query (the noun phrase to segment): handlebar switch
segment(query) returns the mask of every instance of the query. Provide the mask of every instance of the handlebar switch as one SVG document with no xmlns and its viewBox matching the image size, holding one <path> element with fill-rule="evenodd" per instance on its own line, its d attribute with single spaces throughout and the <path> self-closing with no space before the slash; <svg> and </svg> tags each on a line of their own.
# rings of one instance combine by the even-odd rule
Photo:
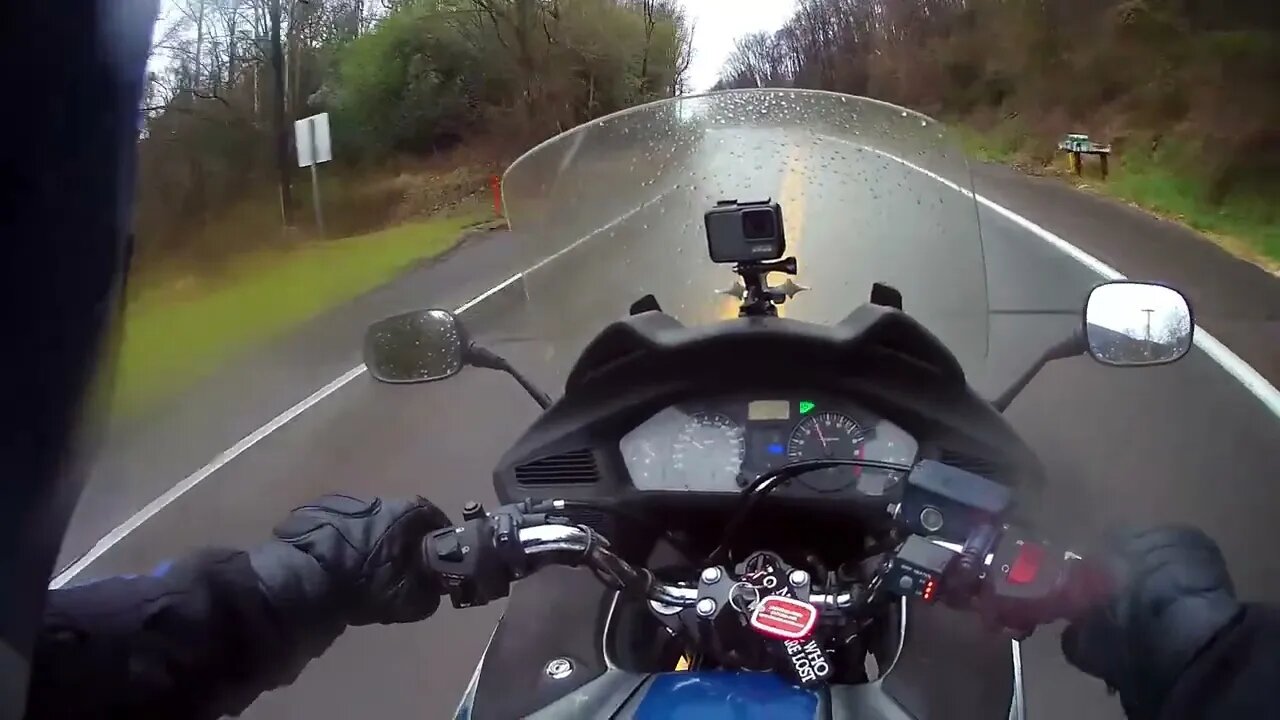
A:
<svg viewBox="0 0 1280 720">
<path fill-rule="evenodd" d="M 501 548 L 497 545 L 495 530 L 501 531 L 501 521 L 496 529 L 490 518 L 468 520 L 458 527 L 439 530 L 429 535 L 424 543 L 424 561 L 438 575 L 454 606 L 460 608 L 483 605 L 509 595 L 511 574 Z M 515 538 L 517 549 L 519 545 L 518 535 L 512 530 L 509 534 Z M 510 516 L 504 516 L 510 522 Z"/>
<path fill-rule="evenodd" d="M 464 504 L 462 511 L 462 518 L 464 522 L 466 521 L 484 518 L 486 514 L 484 505 L 476 501 L 469 501 Z"/>
<path fill-rule="evenodd" d="M 897 553 L 888 560 L 886 568 L 881 577 L 880 589 L 895 595 L 918 598 L 926 602 L 933 602 L 937 597 L 945 570 L 956 555 L 954 551 L 934 544 L 919 536 L 911 536 L 904 543 Z"/>
<path fill-rule="evenodd" d="M 1070 565 L 1065 553 L 1039 541 L 1024 536 L 1015 529 L 1008 529 L 995 549 L 983 588 L 982 605 L 985 613 L 1002 625 L 1012 630 L 1030 633 L 1037 625 L 1051 621 L 1063 615 L 1059 596 Z"/>
</svg>

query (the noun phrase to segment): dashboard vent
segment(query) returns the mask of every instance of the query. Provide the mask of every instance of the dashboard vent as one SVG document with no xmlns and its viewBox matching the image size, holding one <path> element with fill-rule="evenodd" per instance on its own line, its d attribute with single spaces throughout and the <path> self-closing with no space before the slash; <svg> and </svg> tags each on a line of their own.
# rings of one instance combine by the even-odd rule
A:
<svg viewBox="0 0 1280 720">
<path fill-rule="evenodd" d="M 938 460 L 943 463 L 975 474 L 991 480 L 999 480 L 999 471 L 995 464 L 981 458 L 947 449 L 941 449 Z"/>
<path fill-rule="evenodd" d="M 528 485 L 584 484 L 595 483 L 599 478 L 599 473 L 593 452 L 584 449 L 541 458 L 518 466 L 514 471 L 518 483 Z"/>
</svg>

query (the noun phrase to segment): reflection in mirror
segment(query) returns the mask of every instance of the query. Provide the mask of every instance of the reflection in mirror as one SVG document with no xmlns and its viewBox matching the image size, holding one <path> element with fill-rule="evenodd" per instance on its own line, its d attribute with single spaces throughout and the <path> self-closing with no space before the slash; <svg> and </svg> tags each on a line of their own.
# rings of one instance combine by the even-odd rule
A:
<svg viewBox="0 0 1280 720">
<path fill-rule="evenodd" d="M 430 382 L 445 379 L 459 372 L 462 367 L 467 340 L 463 329 L 455 316 L 446 310 L 432 309 L 407 313 L 387 318 L 371 325 L 366 333 L 364 348 L 365 364 L 374 378 L 383 382 L 398 383 Z"/>
<path fill-rule="evenodd" d="M 1097 360 L 1106 364 L 1124 366 L 1156 365 L 1177 361 L 1190 350 L 1194 328 L 1191 310 L 1187 300 L 1177 290 L 1161 285 L 1121 281 L 1100 285 L 1090 293 L 1085 310 L 1085 330 L 1090 354 Z"/>
</svg>

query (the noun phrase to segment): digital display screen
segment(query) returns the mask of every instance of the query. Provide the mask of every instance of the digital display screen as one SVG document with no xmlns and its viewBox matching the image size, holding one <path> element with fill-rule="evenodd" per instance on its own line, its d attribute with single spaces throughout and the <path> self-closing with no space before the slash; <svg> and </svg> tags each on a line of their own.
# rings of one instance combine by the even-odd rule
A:
<svg viewBox="0 0 1280 720">
<path fill-rule="evenodd" d="M 788 420 L 790 416 L 790 402 L 785 400 L 757 400 L 749 403 L 748 410 L 748 421 L 765 421 Z"/>
</svg>

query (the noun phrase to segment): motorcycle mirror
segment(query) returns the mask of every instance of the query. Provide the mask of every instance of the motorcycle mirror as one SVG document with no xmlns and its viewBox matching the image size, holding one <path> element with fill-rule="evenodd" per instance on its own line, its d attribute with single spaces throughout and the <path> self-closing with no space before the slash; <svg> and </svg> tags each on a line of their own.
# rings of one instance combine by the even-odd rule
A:
<svg viewBox="0 0 1280 720">
<path fill-rule="evenodd" d="M 1189 302 L 1179 291 L 1161 284 L 1123 281 L 1101 284 L 1092 290 L 1086 303 L 1084 318 L 1084 331 L 1090 355 L 1100 363 L 1115 366 L 1149 366 L 1171 363 L 1185 356 L 1191 347 L 1194 330 L 1193 316 Z"/>
<path fill-rule="evenodd" d="M 387 383 L 415 383 L 439 381 L 451 377 L 460 371 L 464 364 L 465 353 L 470 343 L 465 329 L 453 313 L 440 309 L 429 309 L 395 315 L 372 324 L 366 332 L 363 348 L 364 362 L 370 373 L 377 380 Z"/>
</svg>

